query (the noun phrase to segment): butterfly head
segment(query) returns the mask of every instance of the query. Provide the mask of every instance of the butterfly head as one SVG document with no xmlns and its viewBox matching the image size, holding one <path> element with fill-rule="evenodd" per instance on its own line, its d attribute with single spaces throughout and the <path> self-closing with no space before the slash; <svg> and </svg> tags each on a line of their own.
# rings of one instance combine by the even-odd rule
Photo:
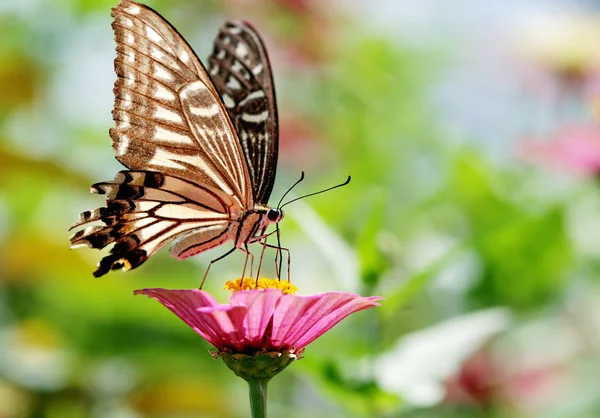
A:
<svg viewBox="0 0 600 418">
<path fill-rule="evenodd" d="M 272 208 L 268 210 L 267 215 L 267 219 L 272 223 L 278 223 L 283 219 L 284 215 L 284 211 L 278 208 Z"/>
</svg>

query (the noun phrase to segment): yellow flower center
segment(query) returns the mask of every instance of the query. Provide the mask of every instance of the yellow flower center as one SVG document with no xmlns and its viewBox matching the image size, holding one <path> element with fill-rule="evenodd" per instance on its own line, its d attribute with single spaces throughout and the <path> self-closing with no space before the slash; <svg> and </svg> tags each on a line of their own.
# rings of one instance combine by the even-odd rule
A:
<svg viewBox="0 0 600 418">
<path fill-rule="evenodd" d="M 279 289 L 285 294 L 295 294 L 298 288 L 290 283 L 290 282 L 277 279 L 271 279 L 261 278 L 257 279 L 249 278 L 239 278 L 232 281 L 227 281 L 223 289 L 226 290 L 231 290 L 232 292 L 257 289 L 262 290 L 273 288 Z"/>
</svg>

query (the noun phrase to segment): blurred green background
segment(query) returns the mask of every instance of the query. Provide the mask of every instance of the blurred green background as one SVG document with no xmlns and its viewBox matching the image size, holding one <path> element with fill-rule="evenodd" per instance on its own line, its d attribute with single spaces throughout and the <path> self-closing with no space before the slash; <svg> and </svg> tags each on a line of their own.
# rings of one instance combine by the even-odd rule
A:
<svg viewBox="0 0 600 418">
<path fill-rule="evenodd" d="M 341 290 L 386 297 L 382 307 L 353 315 L 307 349 L 305 357 L 271 382 L 269 410 L 274 417 L 497 417 L 590 418 L 600 416 L 600 191 L 596 179 L 600 169 L 600 3 L 594 1 L 359 0 L 326 2 L 315 0 L 157 0 L 147 2 L 181 31 L 202 59 L 208 55 L 219 24 L 228 17 L 250 20 L 264 36 L 275 72 L 281 129 L 279 170 L 272 205 L 304 170 L 307 178 L 295 191 L 299 196 L 353 177 L 350 186 L 288 206 L 281 237 L 292 253 L 292 280 L 304 294 Z M 91 250 L 68 251 L 68 229 L 80 212 L 103 205 L 102 197 L 87 194 L 90 183 L 111 179 L 120 167 L 110 147 L 114 45 L 109 13 L 116 0 L 30 0 L 0 3 L 0 418 L 248 417 L 246 385 L 206 352 L 211 347 L 158 303 L 131 293 L 143 287 L 196 288 L 210 260 L 224 253 L 224 247 L 179 263 L 162 250 L 137 270 L 94 279 L 91 274 L 102 253 Z M 239 275 L 244 255 L 236 254 L 213 266 L 205 288 L 226 302 L 222 284 Z"/>
</svg>

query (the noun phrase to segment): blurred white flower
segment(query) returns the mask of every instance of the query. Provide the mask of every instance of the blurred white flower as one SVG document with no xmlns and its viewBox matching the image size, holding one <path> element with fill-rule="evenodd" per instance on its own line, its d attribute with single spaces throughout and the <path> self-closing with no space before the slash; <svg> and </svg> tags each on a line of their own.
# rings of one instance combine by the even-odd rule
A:
<svg viewBox="0 0 600 418">
<path fill-rule="evenodd" d="M 376 361 L 380 385 L 386 390 L 399 394 L 407 402 L 416 406 L 431 406 L 443 401 L 445 394 L 445 380 L 458 371 L 462 363 L 466 359 L 492 337 L 507 328 L 511 321 L 511 315 L 506 308 L 495 308 L 472 313 L 454 318 L 420 331 L 405 336 L 390 350 Z"/>
</svg>

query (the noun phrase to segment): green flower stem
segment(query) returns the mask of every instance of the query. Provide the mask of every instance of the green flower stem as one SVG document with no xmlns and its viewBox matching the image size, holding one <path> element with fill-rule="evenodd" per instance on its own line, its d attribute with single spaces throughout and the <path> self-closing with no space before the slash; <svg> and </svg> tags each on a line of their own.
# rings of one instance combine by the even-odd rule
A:
<svg viewBox="0 0 600 418">
<path fill-rule="evenodd" d="M 292 351 L 278 352 L 259 352 L 252 354 L 234 353 L 223 351 L 213 353 L 213 357 L 222 359 L 225 363 L 235 374 L 248 382 L 251 408 L 251 416 L 254 418 L 266 418 L 267 414 L 267 385 L 270 379 L 282 371 L 293 362 L 303 353 L 301 349 L 297 354 Z"/>
<path fill-rule="evenodd" d="M 248 381 L 251 411 L 251 418 L 267 418 L 267 386 L 270 379 L 253 379 Z"/>
</svg>

